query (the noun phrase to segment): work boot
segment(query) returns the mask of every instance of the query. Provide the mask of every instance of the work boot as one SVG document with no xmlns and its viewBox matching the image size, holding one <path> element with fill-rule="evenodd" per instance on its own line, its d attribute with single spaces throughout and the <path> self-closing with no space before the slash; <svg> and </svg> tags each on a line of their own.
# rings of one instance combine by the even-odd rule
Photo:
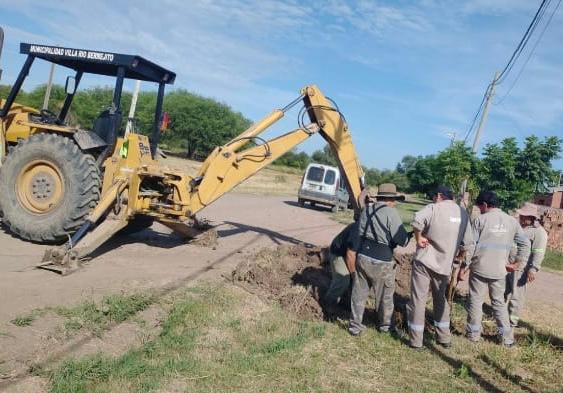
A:
<svg viewBox="0 0 563 393">
<path fill-rule="evenodd" d="M 451 342 L 437 342 L 437 344 L 446 349 L 447 349 L 451 348 L 452 344 Z"/>
<path fill-rule="evenodd" d="M 478 343 L 480 340 L 480 336 L 476 336 L 469 334 L 466 335 L 466 336 L 470 342 L 474 343 Z"/>
<path fill-rule="evenodd" d="M 355 327 L 357 326 L 352 326 L 348 328 L 348 332 L 353 336 L 359 336 L 365 329 L 366 328 Z"/>
</svg>

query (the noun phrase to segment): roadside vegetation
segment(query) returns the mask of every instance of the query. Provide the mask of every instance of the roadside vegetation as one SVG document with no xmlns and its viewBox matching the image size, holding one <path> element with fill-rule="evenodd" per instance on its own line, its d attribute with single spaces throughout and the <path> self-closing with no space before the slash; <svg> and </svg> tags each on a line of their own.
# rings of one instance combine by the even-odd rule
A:
<svg viewBox="0 0 563 393">
<path fill-rule="evenodd" d="M 157 337 L 117 357 L 101 354 L 68 360 L 51 370 L 42 370 L 41 374 L 50 378 L 50 392 L 156 392 L 175 391 L 206 392 L 213 391 L 258 392 L 264 391 L 305 392 L 315 391 L 334 392 L 348 391 L 361 392 L 383 391 L 390 392 L 416 392 L 423 391 L 459 392 L 507 391 L 518 392 L 558 392 L 563 388 L 557 367 L 563 360 L 559 338 L 529 326 L 517 333 L 518 347 L 506 349 L 489 340 L 474 345 L 456 333 L 451 350 L 441 349 L 430 338 L 424 351 L 413 351 L 406 345 L 404 336 L 392 336 L 376 332 L 373 326 L 360 337 L 350 337 L 341 322 L 303 321 L 289 315 L 274 304 L 266 304 L 259 298 L 235 287 L 198 286 L 165 300 L 169 313 Z M 462 323 L 465 317 L 462 305 L 458 303 L 454 312 L 454 327 Z M 484 324 L 495 324 L 489 318 Z"/>
<path fill-rule="evenodd" d="M 563 271 L 563 252 L 548 249 L 544 260 L 542 266 L 552 270 L 559 271 Z"/>
<path fill-rule="evenodd" d="M 64 329 L 67 334 L 72 334 L 77 331 L 84 329 L 98 336 L 110 326 L 124 321 L 150 306 L 154 302 L 155 296 L 148 294 L 134 294 L 128 295 L 122 294 L 106 295 L 100 302 L 88 301 L 72 307 L 56 307 L 49 310 L 64 318 Z"/>
<path fill-rule="evenodd" d="M 54 307 L 48 307 L 34 310 L 27 314 L 19 315 L 10 322 L 18 327 L 24 327 L 31 326 L 36 319 L 49 313 L 62 317 L 64 321 L 63 324 L 65 335 L 71 335 L 81 330 L 85 330 L 98 336 L 113 325 L 124 321 L 150 306 L 156 299 L 154 295 L 150 294 L 114 294 L 103 297 L 99 303 L 91 300 L 69 307 L 60 306 Z"/>
<path fill-rule="evenodd" d="M 396 207 L 407 230 L 410 231 L 412 230 L 411 224 L 415 213 L 423 208 L 427 204 L 431 202 L 431 201 L 416 197 L 412 196 L 408 196 L 406 201 L 397 203 Z M 338 212 L 330 215 L 332 219 L 343 224 L 348 224 L 353 222 L 353 211 L 349 209 L 347 210 Z"/>
<path fill-rule="evenodd" d="M 552 167 L 552 161 L 558 158 L 562 150 L 562 140 L 556 136 L 541 138 L 531 135 L 521 141 L 510 137 L 496 143 L 484 146 L 482 157 L 477 157 L 464 142 L 459 141 L 432 155 L 422 156 L 405 155 L 393 169 L 364 168 L 366 184 L 372 187 L 382 183 L 395 183 L 401 192 L 427 194 L 440 184 L 448 185 L 458 194 L 463 180 L 469 177 L 468 190 L 474 198 L 482 188 L 496 190 L 503 209 L 513 209 L 532 198 L 535 192 L 542 191 L 559 175 Z M 161 148 L 191 160 L 202 160 L 217 146 L 222 145 L 250 126 L 252 121 L 223 103 L 179 89 L 166 94 L 163 109 L 169 113 L 170 120 L 168 130 L 162 135 Z M 69 124 L 90 128 L 99 112 L 110 104 L 113 90 L 109 87 L 94 87 L 77 91 L 68 119 Z M 292 149 L 273 163 L 282 167 L 282 171 L 295 170 L 301 175 L 308 164 L 314 162 L 336 166 L 336 159 L 327 144 L 325 147 L 310 154 Z M 136 115 L 136 126 L 141 133 L 150 134 L 157 93 L 144 91 L 139 94 Z M 36 108 L 41 108 L 46 86 L 42 85 L 28 92 L 21 91 L 16 102 Z M 54 85 L 48 109 L 57 111 L 62 105 L 65 95 L 63 86 Z M 129 107 L 132 96 L 130 92 L 123 92 L 122 105 L 125 111 Z M 9 92 L 9 86 L 0 84 L 0 98 L 5 98 Z"/>
</svg>

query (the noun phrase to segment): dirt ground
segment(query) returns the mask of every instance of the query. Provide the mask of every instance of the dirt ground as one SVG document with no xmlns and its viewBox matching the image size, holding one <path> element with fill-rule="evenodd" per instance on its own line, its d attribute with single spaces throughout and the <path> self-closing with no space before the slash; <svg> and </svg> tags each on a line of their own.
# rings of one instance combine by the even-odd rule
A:
<svg viewBox="0 0 563 393">
<path fill-rule="evenodd" d="M 45 307 L 68 306 L 91 300 L 99 300 L 105 295 L 115 293 L 129 293 L 151 289 L 165 290 L 180 287 L 201 279 L 213 279 L 228 275 L 238 263 L 264 247 L 282 244 L 327 244 L 343 225 L 333 222 L 323 210 L 300 208 L 291 197 L 271 196 L 267 197 L 242 194 L 229 194 L 202 212 L 200 216 L 210 220 L 218 234 L 218 244 L 214 247 L 186 244 L 164 227 L 156 224 L 150 229 L 131 236 L 118 236 L 108 242 L 84 268 L 66 277 L 33 268 L 41 259 L 46 246 L 23 242 L 0 230 L 0 376 L 7 378 L 22 371 L 44 354 L 47 344 L 52 338 L 51 332 L 59 321 L 45 317 L 28 327 L 19 327 L 10 322 L 17 317 Z"/>
<path fill-rule="evenodd" d="M 286 249 L 283 260 L 300 260 L 306 262 L 299 266 L 292 265 L 276 266 L 287 271 L 292 280 L 302 279 L 310 284 L 287 298 L 290 307 L 320 316 L 322 311 L 318 303 L 305 298 L 311 295 L 314 300 L 318 299 L 328 279 L 326 269 L 320 277 L 307 276 L 308 272 L 325 268 L 321 266 L 318 247 L 327 245 L 343 226 L 332 220 L 325 211 L 298 207 L 293 198 L 278 196 L 256 196 L 234 193 L 225 196 L 200 214 L 214 224 L 218 237 L 218 244 L 212 247 L 185 243 L 158 224 L 136 235 L 118 236 L 106 244 L 84 268 L 65 278 L 47 271 L 34 269 L 34 265 L 41 259 L 45 246 L 24 242 L 0 231 L 0 354 L 0 392 L 2 388 L 2 378 L 7 379 L 26 371 L 38 358 L 44 357 L 52 339 L 52 329 L 60 322 L 53 318 L 42 318 L 39 324 L 22 328 L 9 322 L 20 315 L 42 308 L 61 305 L 68 306 L 88 300 L 98 300 L 106 294 L 141 291 L 147 289 L 172 290 L 198 280 L 232 276 L 233 269 L 242 262 L 248 263 L 250 257 L 266 247 L 303 244 L 299 252 L 290 247 Z M 542 271 L 537 283 L 529 289 L 530 307 L 548 310 L 557 309 L 557 316 L 563 312 L 563 276 Z M 93 345 L 91 340 L 87 342 L 77 342 L 78 351 L 87 344 Z M 270 266 L 279 260 L 269 259 Z"/>
</svg>

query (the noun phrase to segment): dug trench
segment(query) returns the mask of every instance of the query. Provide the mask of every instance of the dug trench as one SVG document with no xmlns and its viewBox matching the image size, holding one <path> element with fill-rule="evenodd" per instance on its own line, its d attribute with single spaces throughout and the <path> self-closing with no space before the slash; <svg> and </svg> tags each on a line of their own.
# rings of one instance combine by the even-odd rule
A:
<svg viewBox="0 0 563 393">
<path fill-rule="evenodd" d="M 300 244 L 298 245 L 281 245 L 273 249 L 269 248 L 260 250 L 254 258 L 241 262 L 232 273 L 231 279 L 234 284 L 242 287 L 250 292 L 277 303 L 289 313 L 301 319 L 308 320 L 329 320 L 337 318 L 344 319 L 349 317 L 349 296 L 339 303 L 339 307 L 330 309 L 323 307 L 323 299 L 331 280 L 331 274 L 327 256 L 327 249 Z M 398 327 L 402 327 L 405 320 L 405 310 L 410 288 L 410 269 L 412 257 L 412 252 L 404 251 L 395 253 L 396 268 L 395 311 Z M 365 322 L 375 325 L 376 317 L 370 302 L 366 311 Z"/>
<path fill-rule="evenodd" d="M 230 279 L 234 284 L 260 297 L 277 304 L 288 313 L 302 320 L 335 320 L 346 321 L 350 318 L 349 295 L 335 308 L 325 308 L 322 301 L 331 281 L 331 275 L 326 248 L 297 244 L 299 245 L 281 245 L 276 248 L 266 248 L 259 251 L 254 257 L 242 262 L 233 270 Z M 393 318 L 397 329 L 406 331 L 407 327 L 406 306 L 409 299 L 411 283 L 411 269 L 415 246 L 411 244 L 405 248 L 399 248 L 395 251 L 396 273 L 394 301 L 395 309 Z M 456 291 L 454 310 L 452 317 L 452 333 L 459 335 L 464 334 L 464 319 L 454 313 L 464 308 L 467 294 L 466 284 L 461 284 Z M 370 295 L 364 317 L 364 323 L 368 326 L 377 326 L 374 298 Z M 497 332 L 491 317 L 486 315 L 485 319 L 483 335 L 492 339 Z M 432 312 L 429 307 L 426 317 L 426 331 L 434 331 L 432 324 L 433 319 Z"/>
</svg>

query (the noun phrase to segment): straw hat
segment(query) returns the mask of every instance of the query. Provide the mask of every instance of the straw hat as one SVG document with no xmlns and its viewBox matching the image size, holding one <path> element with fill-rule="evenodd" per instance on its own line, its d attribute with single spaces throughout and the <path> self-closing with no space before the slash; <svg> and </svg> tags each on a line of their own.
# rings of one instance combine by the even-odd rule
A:
<svg viewBox="0 0 563 393">
<path fill-rule="evenodd" d="M 522 208 L 516 210 L 517 214 L 521 216 L 535 217 L 537 219 L 541 218 L 540 217 L 537 205 L 527 202 L 522 206 Z"/>
</svg>

